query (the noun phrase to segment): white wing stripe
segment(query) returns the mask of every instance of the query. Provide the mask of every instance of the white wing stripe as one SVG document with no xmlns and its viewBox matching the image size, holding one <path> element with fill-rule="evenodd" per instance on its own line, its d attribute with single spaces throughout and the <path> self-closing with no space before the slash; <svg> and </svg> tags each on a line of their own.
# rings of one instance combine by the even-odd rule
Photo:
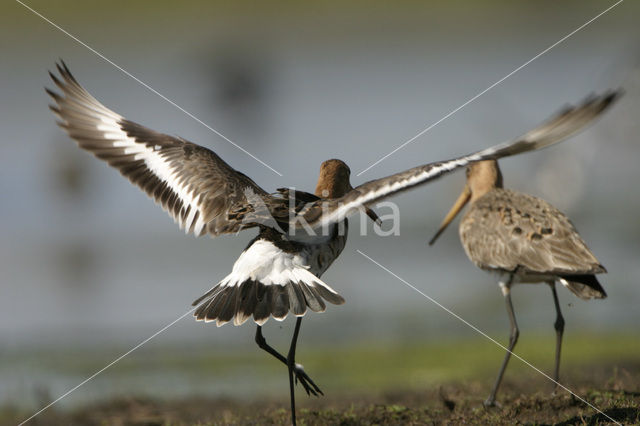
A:
<svg viewBox="0 0 640 426">
<path fill-rule="evenodd" d="M 176 219 L 180 226 L 184 228 L 187 233 L 190 229 L 197 210 L 201 212 L 194 226 L 201 230 L 205 224 L 202 219 L 202 212 L 199 205 L 194 197 L 192 190 L 188 190 L 183 179 L 180 178 L 165 160 L 159 152 L 151 148 L 145 146 L 143 152 L 139 154 L 144 160 L 147 166 L 159 179 L 167 184 L 178 196 L 183 202 L 185 206 L 185 215 L 187 210 L 190 213 L 185 221 L 182 214 Z M 135 140 L 129 138 L 134 144 Z"/>
<path fill-rule="evenodd" d="M 110 140 L 113 148 L 123 148 L 124 155 L 135 154 L 133 160 L 143 160 L 150 171 L 170 188 L 179 198 L 185 206 L 174 219 L 187 233 L 194 227 L 196 236 L 200 233 L 206 224 L 202 221 L 202 212 L 199 204 L 200 196 L 194 197 L 193 191 L 188 189 L 185 180 L 174 171 L 155 147 L 149 147 L 128 136 L 121 128 L 117 121 L 122 117 L 114 118 L 102 116 L 100 120 L 104 123 L 96 127 L 103 132 L 104 138 Z M 201 213 L 198 218 L 193 224 L 197 212 Z"/>
<path fill-rule="evenodd" d="M 359 186 L 355 189 L 362 192 L 354 197 L 352 193 L 345 195 L 347 203 L 332 206 L 331 213 L 322 215 L 313 228 L 317 229 L 342 220 L 359 208 L 394 193 L 433 179 L 473 162 L 488 159 L 496 159 L 542 148 L 561 141 L 584 128 L 615 102 L 621 95 L 621 91 L 610 91 L 598 96 L 590 97 L 577 106 L 567 108 L 547 121 L 516 139 L 510 142 L 500 144 L 463 157 L 439 163 L 417 167 L 385 178 L 372 181 Z"/>
<path fill-rule="evenodd" d="M 245 190 L 249 188 L 260 196 L 269 197 L 266 192 L 245 175 L 236 171 L 213 152 L 183 139 L 159 133 L 126 119 L 103 105 L 87 92 L 74 78 L 64 63 L 59 63 L 56 67 L 60 76 L 50 73 L 52 80 L 62 93 L 45 88 L 55 103 L 49 106 L 59 120 L 57 122 L 81 148 L 90 152 L 116 169 L 155 200 L 187 233 L 192 232 L 199 236 L 208 231 L 215 235 L 234 232 L 244 227 L 241 217 L 229 217 L 228 212 L 246 206 L 246 200 L 238 189 Z M 257 225 L 252 223 L 246 226 L 253 227 Z"/>
</svg>

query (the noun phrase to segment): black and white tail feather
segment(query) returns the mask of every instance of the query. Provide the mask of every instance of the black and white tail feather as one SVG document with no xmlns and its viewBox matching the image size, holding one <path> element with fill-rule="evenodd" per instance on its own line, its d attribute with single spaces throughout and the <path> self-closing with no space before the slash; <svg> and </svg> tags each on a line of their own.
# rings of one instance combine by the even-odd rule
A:
<svg viewBox="0 0 640 426">
<path fill-rule="evenodd" d="M 263 325 L 271 315 L 278 321 L 284 320 L 290 311 L 296 316 L 304 316 L 308 309 L 318 313 L 326 310 L 325 301 L 338 305 L 344 303 L 344 299 L 333 289 L 310 271 L 310 266 L 304 254 L 285 252 L 270 241 L 258 238 L 252 242 L 235 263 L 231 273 L 204 295 L 193 302 L 194 306 L 199 305 L 194 314 L 197 320 L 208 322 L 214 321 L 220 326 L 233 320 L 234 325 L 240 325 L 252 317 L 258 325 Z"/>
<path fill-rule="evenodd" d="M 597 279 L 595 275 L 591 274 L 582 274 L 580 275 L 567 275 L 559 276 L 559 282 L 577 296 L 583 300 L 598 299 L 603 299 L 607 297 L 606 292 Z M 601 266 L 602 270 L 597 273 L 606 272 L 606 270 Z"/>
</svg>

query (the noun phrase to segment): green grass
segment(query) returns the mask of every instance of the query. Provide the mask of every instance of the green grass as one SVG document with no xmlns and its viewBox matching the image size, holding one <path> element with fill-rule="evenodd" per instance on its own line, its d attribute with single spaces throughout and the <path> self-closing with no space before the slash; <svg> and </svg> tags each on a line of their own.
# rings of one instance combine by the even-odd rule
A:
<svg viewBox="0 0 640 426">
<path fill-rule="evenodd" d="M 358 343 L 347 346 L 333 347 L 328 344 L 318 346 L 302 345 L 298 351 L 297 358 L 312 378 L 321 378 L 323 389 L 333 392 L 360 390 L 411 389 L 446 381 L 459 381 L 473 379 L 484 380 L 494 377 L 504 355 L 504 350 L 483 337 L 461 340 L 452 339 L 442 342 L 428 341 L 396 343 Z M 130 376 L 134 373 L 159 374 L 171 373 L 216 378 L 246 375 L 248 366 L 256 376 L 281 376 L 284 366 L 257 348 L 216 348 L 204 346 L 185 351 L 181 348 L 167 348 L 141 349 L 113 366 L 107 374 L 113 378 Z M 599 362 L 613 364 L 638 359 L 640 352 L 640 340 L 634 334 L 604 335 L 574 335 L 566 336 L 563 345 L 561 367 L 579 370 L 581 366 Z M 48 371 L 80 377 L 91 374 L 110 362 L 125 349 L 114 349 L 97 351 L 68 351 L 48 352 L 46 357 L 17 355 L 12 359 L 2 359 L 4 366 L 17 361 L 37 366 L 39 371 Z M 555 334 L 542 335 L 522 334 L 514 352 L 546 373 L 552 371 L 555 346 Z M 530 367 L 512 357 L 507 374 L 539 375 Z"/>
<path fill-rule="evenodd" d="M 502 348 L 483 338 L 458 341 L 451 341 L 443 343 L 408 343 L 391 346 L 360 346 L 309 351 L 301 351 L 299 358 L 309 373 L 322 375 L 326 388 L 353 389 L 419 388 L 438 382 L 493 378 L 496 374 L 505 352 Z M 598 362 L 614 363 L 637 359 L 640 354 L 640 340 L 635 336 L 624 335 L 612 336 L 595 336 L 583 335 L 566 337 L 563 344 L 561 366 L 575 369 Z M 546 373 L 552 371 L 555 348 L 555 336 L 527 336 L 520 337 L 515 353 Z M 533 369 L 512 356 L 507 373 L 539 375 Z"/>
<path fill-rule="evenodd" d="M 502 349 L 484 338 L 461 340 L 409 342 L 385 345 L 360 343 L 335 348 L 329 345 L 301 347 L 298 358 L 328 396 L 321 398 L 308 398 L 298 389 L 300 424 L 314 425 L 427 424 L 431 423 L 512 424 L 519 422 L 529 424 L 608 424 L 606 419 L 564 391 L 555 397 L 550 394 L 551 386 L 541 375 L 516 359 L 511 360 L 499 397 L 505 408 L 486 411 L 480 403 L 488 393 L 504 353 Z M 169 374 L 201 378 L 215 384 L 221 377 L 234 379 L 249 375 L 251 384 L 272 378 L 275 390 L 262 395 L 245 395 L 229 398 L 194 396 L 163 398 L 123 395 L 113 400 L 99 401 L 66 410 L 56 406 L 39 417 L 41 424 L 154 424 L 160 425 L 285 424 L 289 421 L 285 368 L 260 350 L 203 347 L 188 351 L 168 348 L 142 349 L 130 358 L 126 358 L 103 374 L 117 382 L 120 378 L 147 377 L 140 371 L 161 376 Z M 561 374 L 561 381 L 610 415 L 629 424 L 640 421 L 640 341 L 635 334 L 589 335 L 568 335 L 564 343 Z M 97 352 L 49 353 L 40 368 L 66 370 L 84 378 L 111 360 L 112 351 Z M 522 335 L 515 352 L 545 372 L 550 372 L 553 366 L 555 335 Z M 0 424 L 14 424 L 31 414 L 30 410 L 7 406 L 0 409 Z M 28 362 L 38 362 L 36 356 Z"/>
<path fill-rule="evenodd" d="M 310 371 L 314 370 L 325 374 L 332 372 L 340 376 L 341 386 L 359 382 L 366 377 L 375 377 L 375 381 L 381 385 L 394 384 L 396 376 L 419 376 L 433 381 L 485 377 L 487 369 L 490 377 L 498 366 L 505 350 L 483 337 L 462 340 L 452 339 L 438 342 L 430 341 L 391 343 L 359 343 L 336 347 L 329 344 L 318 346 L 304 345 L 298 349 L 297 358 Z M 120 361 L 115 369 L 124 374 L 141 369 L 177 370 L 207 374 L 222 374 L 244 368 L 249 364 L 264 372 L 280 370 L 280 364 L 256 347 L 249 351 L 246 347 L 225 349 L 204 346 L 186 351 L 172 347 L 150 350 L 142 348 L 134 355 Z M 563 340 L 562 365 L 578 366 L 599 361 L 612 362 L 638 358 L 640 354 L 640 340 L 636 334 L 602 335 L 567 335 Z M 47 353 L 45 358 L 33 354 L 30 361 L 48 368 L 78 374 L 98 368 L 111 361 L 120 351 L 119 347 L 111 350 L 57 351 Z M 555 348 L 555 335 L 521 335 L 514 352 L 540 368 L 552 368 Z M 512 369 L 525 371 L 531 369 L 513 357 Z M 19 354 L 14 359 L 29 360 L 29 356 Z M 11 363 L 8 358 L 3 363 Z"/>
</svg>

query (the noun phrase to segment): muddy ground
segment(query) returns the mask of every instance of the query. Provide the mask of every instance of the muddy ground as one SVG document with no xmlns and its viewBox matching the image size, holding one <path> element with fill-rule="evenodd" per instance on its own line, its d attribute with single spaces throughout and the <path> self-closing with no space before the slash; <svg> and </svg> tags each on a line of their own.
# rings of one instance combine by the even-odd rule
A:
<svg viewBox="0 0 640 426">
<path fill-rule="evenodd" d="M 541 376 L 534 373 L 507 376 L 498 398 L 502 407 L 487 409 L 481 404 L 491 388 L 492 380 L 469 380 L 445 383 L 422 390 L 389 390 L 379 393 L 358 392 L 353 394 L 329 395 L 319 398 L 308 398 L 301 389 L 297 389 L 299 425 L 382 425 L 479 424 L 586 425 L 615 424 L 614 420 L 622 424 L 640 424 L 640 361 L 614 365 L 589 365 L 571 369 L 567 368 L 565 384 L 604 413 L 600 413 L 564 390 L 553 396 L 551 383 Z M 191 399 L 165 401 L 133 398 L 114 400 L 69 411 L 61 411 L 51 408 L 31 421 L 32 425 L 271 425 L 289 424 L 288 400 L 282 398 L 245 401 L 237 399 Z M 16 424 L 30 415 L 5 407 L 2 411 L 2 424 Z"/>
</svg>

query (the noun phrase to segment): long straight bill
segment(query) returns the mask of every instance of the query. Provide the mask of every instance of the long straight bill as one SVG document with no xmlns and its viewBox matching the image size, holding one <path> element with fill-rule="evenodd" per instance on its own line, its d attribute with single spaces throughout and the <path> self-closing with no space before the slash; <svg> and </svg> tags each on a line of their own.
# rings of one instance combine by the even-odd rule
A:
<svg viewBox="0 0 640 426">
<path fill-rule="evenodd" d="M 471 196 L 471 192 L 468 186 L 465 183 L 465 187 L 453 206 L 448 213 L 442 222 L 439 229 L 429 242 L 429 245 L 433 245 L 437 239 L 444 231 L 450 223 L 457 215 L 462 209 L 469 200 Z"/>
</svg>

